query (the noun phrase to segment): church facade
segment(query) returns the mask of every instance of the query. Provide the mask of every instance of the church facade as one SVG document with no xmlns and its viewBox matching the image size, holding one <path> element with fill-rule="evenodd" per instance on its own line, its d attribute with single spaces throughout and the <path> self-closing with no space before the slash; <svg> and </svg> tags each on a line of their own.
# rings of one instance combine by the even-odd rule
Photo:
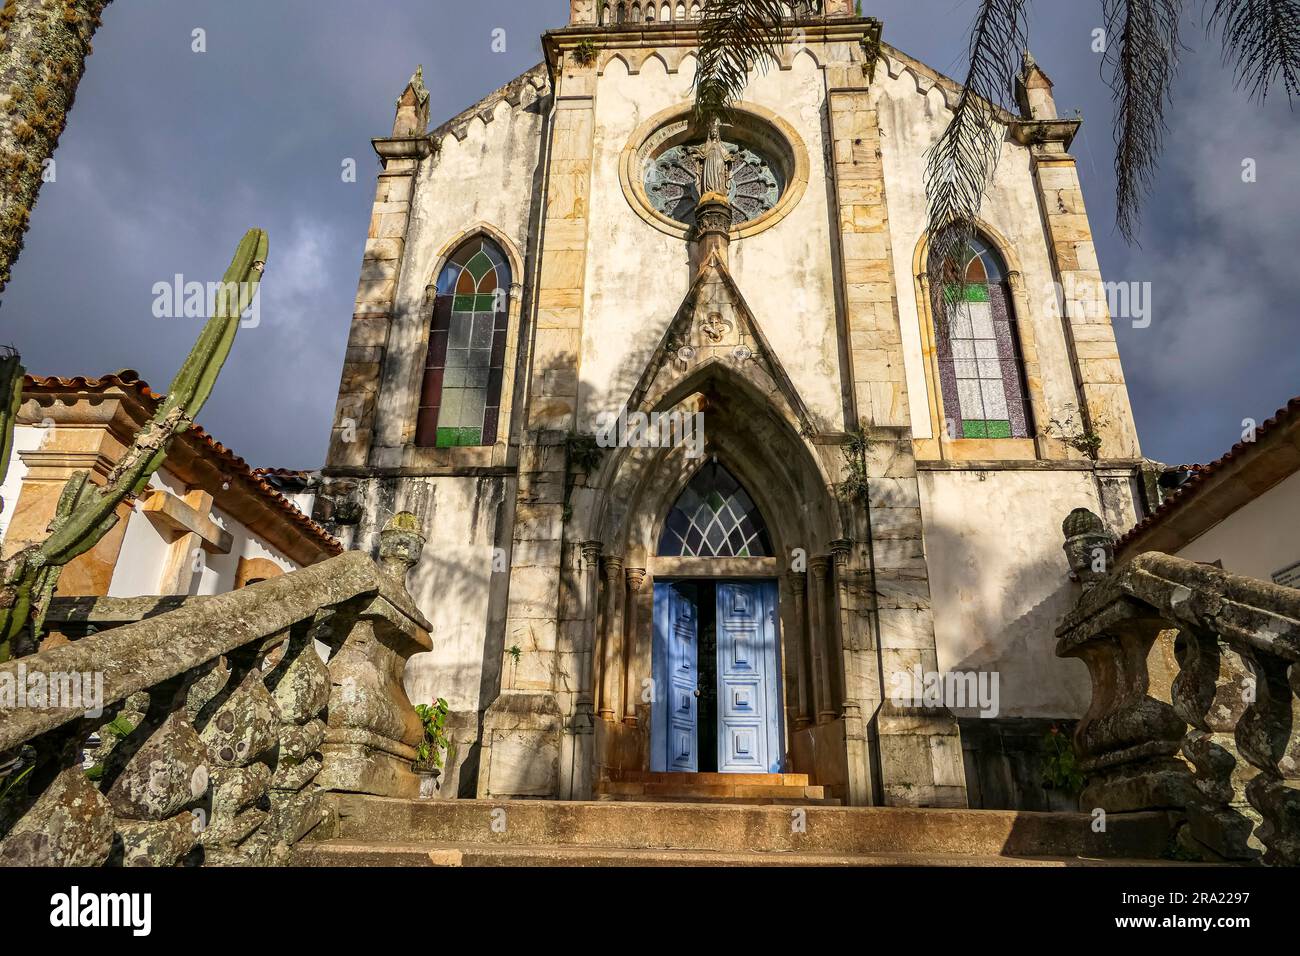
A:
<svg viewBox="0 0 1300 956">
<path fill-rule="evenodd" d="M 405 684 L 413 702 L 449 701 L 454 744 L 442 782 L 443 797 L 590 799 L 616 781 L 652 773 L 801 773 L 846 805 L 979 806 L 981 749 L 999 747 L 989 730 L 1079 718 L 1090 700 L 1086 668 L 1053 655 L 1053 628 L 1073 600 L 1059 523 L 1075 507 L 1087 507 L 1121 530 L 1142 517 L 1140 452 L 1070 143 L 1079 121 L 1058 119 L 1048 78 L 1030 61 L 1016 81 L 1020 113 L 998 113 L 1003 152 L 958 284 L 933 290 L 925 274 L 925 154 L 948 122 L 959 86 L 880 40 L 881 25 L 843 0 L 815 4 L 794 22 L 779 67 L 754 76 L 737 106 L 717 127 L 700 128 L 691 115 L 698 4 L 572 1 L 570 23 L 543 36 L 545 62 L 432 131 L 421 74 L 401 94 L 391 135 L 374 140 L 381 166 L 317 517 L 350 548 L 371 549 L 394 511 L 417 513 L 428 541 L 410 587 L 433 626 L 434 650 L 409 662 Z"/>
</svg>

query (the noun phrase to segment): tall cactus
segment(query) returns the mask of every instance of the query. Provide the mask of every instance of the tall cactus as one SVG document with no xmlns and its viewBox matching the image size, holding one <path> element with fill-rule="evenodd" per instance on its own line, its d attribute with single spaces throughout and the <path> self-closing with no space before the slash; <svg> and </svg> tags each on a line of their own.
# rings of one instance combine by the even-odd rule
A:
<svg viewBox="0 0 1300 956">
<path fill-rule="evenodd" d="M 89 481 L 89 472 L 75 472 L 65 485 L 46 541 L 23 550 L 0 566 L 0 663 L 10 658 L 14 643 L 30 620 L 32 641 L 39 637 L 45 615 L 62 567 L 94 546 L 117 523 L 117 506 L 129 497 L 140 493 L 165 460 L 170 439 L 189 428 L 210 393 L 233 344 L 242 313 L 251 303 L 264 269 L 268 248 L 267 234 L 259 229 L 250 229 L 241 241 L 216 297 L 215 309 L 151 420 L 144 425 L 101 487 Z"/>
<path fill-rule="evenodd" d="M 4 482 L 12 450 L 14 426 L 21 399 L 24 370 L 18 353 L 10 348 L 0 346 L 0 484 Z M 0 497 L 0 513 L 3 513 L 4 501 Z"/>
</svg>

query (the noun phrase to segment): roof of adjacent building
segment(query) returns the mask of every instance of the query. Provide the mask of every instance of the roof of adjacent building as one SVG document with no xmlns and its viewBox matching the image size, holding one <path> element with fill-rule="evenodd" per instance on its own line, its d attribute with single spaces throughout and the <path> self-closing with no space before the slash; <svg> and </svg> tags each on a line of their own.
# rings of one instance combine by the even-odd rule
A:
<svg viewBox="0 0 1300 956">
<path fill-rule="evenodd" d="M 1192 474 L 1185 482 L 1167 496 L 1159 507 L 1123 535 L 1117 543 L 1117 551 L 1131 553 L 1151 550 L 1169 552 L 1175 551 L 1281 481 L 1300 470 L 1300 397 L 1295 397 L 1255 429 L 1253 441 L 1241 441 L 1212 463 L 1181 466 Z"/>
<path fill-rule="evenodd" d="M 304 474 L 283 469 L 254 469 L 242 458 L 196 423 L 175 439 L 187 444 L 198 454 L 210 460 L 231 483 L 238 482 L 249 492 L 284 518 L 289 526 L 313 543 L 314 549 L 326 556 L 342 553 L 343 548 L 339 541 L 304 513 L 268 480 L 268 476 L 284 476 Z M 152 390 L 132 369 L 96 378 L 81 376 L 66 377 L 25 375 L 24 395 L 61 392 L 103 393 L 115 389 L 134 397 L 151 413 L 166 396 Z"/>
</svg>

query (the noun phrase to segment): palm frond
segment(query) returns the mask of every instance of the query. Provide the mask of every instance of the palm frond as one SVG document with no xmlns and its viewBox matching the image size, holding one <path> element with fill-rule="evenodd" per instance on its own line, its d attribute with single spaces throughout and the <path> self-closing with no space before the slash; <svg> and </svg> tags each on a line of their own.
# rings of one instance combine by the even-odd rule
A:
<svg viewBox="0 0 1300 956">
<path fill-rule="evenodd" d="M 1216 0 L 1207 22 L 1207 30 L 1221 29 L 1224 63 L 1234 65 L 1237 85 L 1248 89 L 1249 97 L 1263 103 L 1271 87 L 1278 83 L 1285 89 L 1289 102 L 1300 93 L 1300 0 Z"/>
<path fill-rule="evenodd" d="M 977 214 L 999 158 L 1003 134 L 997 123 L 997 105 L 1006 105 L 1010 80 L 1018 64 L 1018 56 L 1026 40 L 1025 0 L 983 0 L 972 29 L 969 51 L 969 69 L 950 124 L 926 155 L 925 184 L 928 202 L 928 242 L 927 271 L 937 285 L 949 264 L 961 256 L 974 233 Z"/>
<path fill-rule="evenodd" d="M 1151 186 L 1166 132 L 1165 113 L 1180 53 L 1179 28 L 1182 0 L 1103 0 L 1103 15 L 1108 42 L 1103 64 L 1115 103 L 1114 132 L 1116 147 L 1115 167 L 1117 180 L 1117 223 L 1124 238 L 1132 243 L 1139 227 L 1142 201 Z"/>
<path fill-rule="evenodd" d="M 783 43 L 785 17 L 783 0 L 707 0 L 702 16 L 698 64 L 694 84 L 696 115 L 701 118 L 722 112 L 741 95 L 753 70 L 778 64 L 778 50 Z"/>
</svg>

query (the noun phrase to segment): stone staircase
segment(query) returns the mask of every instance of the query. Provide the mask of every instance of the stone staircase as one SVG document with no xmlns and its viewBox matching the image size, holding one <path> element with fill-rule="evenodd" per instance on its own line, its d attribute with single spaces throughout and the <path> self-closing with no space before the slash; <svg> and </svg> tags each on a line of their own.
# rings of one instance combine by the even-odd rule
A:
<svg viewBox="0 0 1300 956">
<path fill-rule="evenodd" d="M 337 793 L 328 795 L 334 818 L 294 847 L 293 866 L 854 866 L 1089 866 L 1159 862 L 1170 838 L 1170 816 L 1160 812 L 1114 815 L 1104 833 L 1095 833 L 1086 814 L 875 807 L 802 806 L 605 800 L 585 802 L 540 801 L 412 800 Z"/>
<path fill-rule="evenodd" d="M 827 797 L 823 787 L 810 784 L 808 775 L 796 773 L 684 773 L 613 770 L 596 786 L 596 800 L 601 801 L 694 803 L 799 806 L 840 806 L 839 799 Z"/>
</svg>

